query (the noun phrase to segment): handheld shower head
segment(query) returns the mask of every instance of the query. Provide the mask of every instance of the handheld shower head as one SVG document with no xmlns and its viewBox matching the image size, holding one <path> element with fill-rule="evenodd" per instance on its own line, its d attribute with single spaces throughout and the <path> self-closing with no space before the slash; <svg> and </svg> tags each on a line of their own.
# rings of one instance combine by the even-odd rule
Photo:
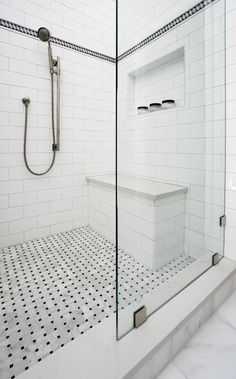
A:
<svg viewBox="0 0 236 379">
<path fill-rule="evenodd" d="M 48 29 L 44 27 L 40 27 L 38 30 L 38 36 L 40 40 L 44 42 L 48 42 L 48 51 L 49 63 L 50 73 L 53 74 L 53 70 L 54 62 L 52 54 L 52 51 L 50 41 L 51 35 Z"/>
<path fill-rule="evenodd" d="M 48 29 L 44 27 L 40 27 L 38 30 L 38 37 L 39 37 L 41 41 L 46 42 L 50 40 L 51 35 Z"/>
</svg>

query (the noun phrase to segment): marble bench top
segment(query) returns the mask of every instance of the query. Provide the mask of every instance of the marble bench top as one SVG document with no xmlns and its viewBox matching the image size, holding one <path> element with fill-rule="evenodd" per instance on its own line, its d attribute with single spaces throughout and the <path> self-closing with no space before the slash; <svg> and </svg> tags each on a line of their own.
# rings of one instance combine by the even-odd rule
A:
<svg viewBox="0 0 236 379">
<path fill-rule="evenodd" d="M 185 186 L 178 185 L 151 180 L 143 178 L 133 177 L 122 175 L 118 175 L 118 189 L 126 191 L 137 194 L 141 196 L 150 198 L 150 199 L 154 200 L 178 194 L 187 192 L 188 188 Z M 114 188 L 115 186 L 115 175 L 97 175 L 85 177 L 88 183 L 93 183 L 102 185 L 107 187 Z"/>
</svg>

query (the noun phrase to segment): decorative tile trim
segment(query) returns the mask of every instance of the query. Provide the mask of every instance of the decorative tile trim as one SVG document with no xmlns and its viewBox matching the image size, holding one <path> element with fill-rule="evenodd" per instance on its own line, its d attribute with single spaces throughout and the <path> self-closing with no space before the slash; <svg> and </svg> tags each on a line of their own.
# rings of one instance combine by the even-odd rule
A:
<svg viewBox="0 0 236 379">
<path fill-rule="evenodd" d="M 203 0 L 193 7 L 164 26 L 143 40 L 137 44 L 120 55 L 118 58 L 119 61 L 130 55 L 154 40 L 158 38 L 178 25 L 199 12 L 206 7 L 217 0 Z"/>
<path fill-rule="evenodd" d="M 194 15 L 201 11 L 209 5 L 219 0 L 203 0 L 197 4 L 193 7 L 164 26 L 137 44 L 123 53 L 118 57 L 118 61 L 119 61 L 140 49 L 149 43 L 160 37 L 164 34 Z M 75 44 L 55 37 L 51 37 L 51 42 L 57 45 L 65 47 L 79 52 L 85 54 L 107 61 L 114 63 L 116 63 L 116 58 L 111 57 Z M 5 28 L 38 38 L 37 31 L 32 29 L 0 18 L 0 26 Z"/>
<path fill-rule="evenodd" d="M 57 45 L 65 47 L 79 52 L 88 55 L 107 61 L 114 63 L 116 62 L 116 59 L 112 57 L 100 53 L 83 47 L 75 44 L 55 37 L 51 37 L 51 42 Z M 2 27 L 22 33 L 31 36 L 38 38 L 37 31 L 27 27 L 2 19 L 0 19 L 0 27 Z"/>
</svg>

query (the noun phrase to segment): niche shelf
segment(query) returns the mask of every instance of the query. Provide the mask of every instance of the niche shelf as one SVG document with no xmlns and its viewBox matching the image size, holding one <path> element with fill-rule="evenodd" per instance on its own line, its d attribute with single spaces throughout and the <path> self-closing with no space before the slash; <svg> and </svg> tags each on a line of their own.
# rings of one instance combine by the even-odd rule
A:
<svg viewBox="0 0 236 379">
<path fill-rule="evenodd" d="M 128 117 L 133 117 L 137 115 L 137 106 L 147 106 L 151 103 L 161 102 L 166 99 L 174 99 L 176 103 L 176 107 L 181 107 L 185 105 L 185 53 L 184 46 L 144 65 L 129 73 L 128 74 L 128 97 L 127 108 Z M 156 112 L 167 111 L 162 109 Z"/>
</svg>

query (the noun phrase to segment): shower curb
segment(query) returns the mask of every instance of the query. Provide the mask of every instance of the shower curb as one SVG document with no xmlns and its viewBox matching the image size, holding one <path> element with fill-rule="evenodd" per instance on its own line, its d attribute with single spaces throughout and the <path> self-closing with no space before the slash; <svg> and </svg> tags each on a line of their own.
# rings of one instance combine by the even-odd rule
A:
<svg viewBox="0 0 236 379">
<path fill-rule="evenodd" d="M 157 376 L 170 362 L 175 356 L 184 346 L 187 342 L 196 332 L 212 315 L 236 288 L 236 263 L 225 258 L 218 264 L 224 266 L 226 262 L 229 267 L 222 267 L 222 268 L 226 270 L 223 274 L 219 272 L 219 276 L 220 282 L 216 285 L 209 283 L 213 285 L 208 294 L 197 304 L 195 306 L 190 313 L 186 315 L 180 323 L 145 357 L 121 379 L 151 379 Z M 176 297 L 176 302 L 179 303 L 178 299 L 185 298 L 185 295 L 193 289 L 193 293 L 191 295 L 194 299 L 196 292 L 199 283 L 199 290 L 203 289 L 202 283 L 211 282 L 211 276 L 214 276 L 217 271 L 220 271 L 220 266 L 211 269 Z M 174 313 L 170 313 L 173 318 Z M 182 302 L 181 301 L 179 305 L 180 307 Z"/>
<path fill-rule="evenodd" d="M 196 331 L 214 312 L 233 291 L 236 287 L 236 262 L 223 258 L 220 263 L 209 270 L 185 289 L 153 315 L 140 328 L 133 330 L 118 342 L 115 339 L 115 314 L 83 335 L 46 358 L 41 362 L 18 376 L 18 379 L 60 379 L 68 378 L 99 379 L 154 379 L 178 352 Z"/>
</svg>

